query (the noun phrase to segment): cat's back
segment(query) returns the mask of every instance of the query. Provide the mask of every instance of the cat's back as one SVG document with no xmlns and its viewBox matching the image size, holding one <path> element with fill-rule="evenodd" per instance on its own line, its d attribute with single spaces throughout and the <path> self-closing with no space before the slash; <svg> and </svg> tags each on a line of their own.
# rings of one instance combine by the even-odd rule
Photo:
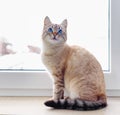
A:
<svg viewBox="0 0 120 115">
<path fill-rule="evenodd" d="M 82 47 L 75 45 L 74 45 L 70 47 L 71 53 L 70 51 L 71 58 L 76 59 L 78 58 L 79 62 L 81 58 L 82 60 L 81 61 L 85 60 L 85 61 L 93 59 L 95 60 L 97 59 L 93 56 L 94 55 L 89 52 L 89 51 Z"/>
<path fill-rule="evenodd" d="M 94 55 L 93 55 L 87 50 L 86 49 L 79 46 L 74 46 L 76 45 L 70 47 L 71 51 L 70 50 L 69 58 L 67 63 L 68 67 L 69 67 L 74 70 L 80 69 L 79 70 L 79 71 L 81 70 L 82 72 L 87 70 L 96 71 L 96 72 L 98 71 L 102 71 L 102 70 L 101 66 L 97 60 Z"/>
</svg>

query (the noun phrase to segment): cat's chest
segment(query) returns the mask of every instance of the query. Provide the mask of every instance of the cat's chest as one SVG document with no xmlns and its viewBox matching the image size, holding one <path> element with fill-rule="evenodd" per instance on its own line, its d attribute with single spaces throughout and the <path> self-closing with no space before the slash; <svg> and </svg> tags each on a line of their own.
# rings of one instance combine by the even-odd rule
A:
<svg viewBox="0 0 120 115">
<path fill-rule="evenodd" d="M 52 71 L 56 71 L 59 67 L 60 68 L 61 63 L 60 58 L 61 57 L 55 56 L 50 56 L 42 55 L 42 60 L 44 64 L 50 72 Z"/>
</svg>

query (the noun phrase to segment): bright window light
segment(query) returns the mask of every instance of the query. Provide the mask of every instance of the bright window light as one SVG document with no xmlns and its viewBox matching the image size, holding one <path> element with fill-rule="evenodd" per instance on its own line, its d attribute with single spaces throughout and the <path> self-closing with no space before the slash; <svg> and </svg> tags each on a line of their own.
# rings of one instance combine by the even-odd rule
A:
<svg viewBox="0 0 120 115">
<path fill-rule="evenodd" d="M 43 23 L 45 16 L 49 16 L 52 22 L 55 23 L 60 23 L 65 19 L 69 20 L 68 21 L 68 44 L 72 45 L 73 44 L 79 45 L 85 48 L 95 55 L 96 58 L 98 59 L 102 66 L 103 70 L 104 70 L 108 71 L 110 68 L 109 64 L 110 59 L 109 54 L 110 48 L 109 39 L 109 0 L 53 0 L 0 0 L 0 69 L 3 70 L 44 70 L 44 67 L 42 63 L 40 58 L 41 46 L 41 36 L 43 27 Z"/>
</svg>

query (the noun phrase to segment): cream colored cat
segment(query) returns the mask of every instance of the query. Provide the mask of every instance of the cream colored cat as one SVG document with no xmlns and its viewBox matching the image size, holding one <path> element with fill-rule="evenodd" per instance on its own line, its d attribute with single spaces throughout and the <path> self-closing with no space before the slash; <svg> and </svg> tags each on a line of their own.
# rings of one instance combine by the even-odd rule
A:
<svg viewBox="0 0 120 115">
<path fill-rule="evenodd" d="M 51 74 L 54 80 L 54 84 L 53 99 L 46 101 L 45 104 L 47 106 L 60 109 L 65 109 L 86 110 L 93 110 L 102 108 L 107 106 L 106 96 L 105 91 L 105 85 L 103 72 L 99 63 L 93 55 L 83 48 L 82 48 L 78 46 L 70 46 L 66 44 L 67 36 L 67 20 L 64 20 L 60 25 L 51 23 L 50 19 L 47 16 L 44 21 L 44 25 L 42 37 L 43 44 L 42 57 L 43 62 Z M 64 89 L 66 89 L 70 97 L 64 98 Z"/>
</svg>

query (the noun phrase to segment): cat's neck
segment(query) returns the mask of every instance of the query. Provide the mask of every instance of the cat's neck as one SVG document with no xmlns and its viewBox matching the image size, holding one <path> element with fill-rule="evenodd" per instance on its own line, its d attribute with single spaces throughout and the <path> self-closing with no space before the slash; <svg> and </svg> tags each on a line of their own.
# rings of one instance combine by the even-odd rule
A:
<svg viewBox="0 0 120 115">
<path fill-rule="evenodd" d="M 58 45 L 52 45 L 44 43 L 43 44 L 42 53 L 43 51 L 44 55 L 51 56 L 62 53 L 64 50 L 69 48 L 69 47 L 66 43 Z"/>
</svg>

